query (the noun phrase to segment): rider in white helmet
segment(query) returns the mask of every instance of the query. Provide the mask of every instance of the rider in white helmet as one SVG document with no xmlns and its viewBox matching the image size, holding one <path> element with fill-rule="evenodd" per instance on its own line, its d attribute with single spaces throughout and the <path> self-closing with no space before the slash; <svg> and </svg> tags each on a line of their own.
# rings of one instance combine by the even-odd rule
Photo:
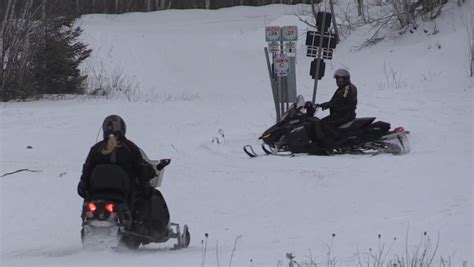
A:
<svg viewBox="0 0 474 267">
<path fill-rule="evenodd" d="M 357 94 L 357 87 L 350 82 L 350 73 L 345 69 L 337 69 L 334 74 L 334 78 L 338 87 L 330 101 L 314 105 L 310 102 L 305 103 L 306 112 L 308 116 L 313 117 L 317 107 L 320 107 L 324 110 L 329 109 L 331 114 L 320 120 L 316 118 L 313 119 L 312 126 L 309 132 L 314 141 L 318 141 L 323 145 L 327 147 L 333 146 L 335 141 L 339 138 L 339 134 L 336 128 L 343 124 L 351 121 L 356 118 Z"/>
<path fill-rule="evenodd" d="M 315 107 L 321 107 L 323 110 L 330 109 L 330 115 L 322 119 L 322 122 L 329 126 L 336 127 L 348 122 L 354 120 L 356 116 L 357 96 L 357 90 L 356 86 L 351 83 L 350 78 L 350 73 L 345 69 L 337 69 L 334 74 L 334 78 L 338 87 L 336 91 L 330 101 L 319 104 L 317 104 L 313 107 L 307 103 L 307 112 L 309 116 L 314 116 Z"/>
</svg>

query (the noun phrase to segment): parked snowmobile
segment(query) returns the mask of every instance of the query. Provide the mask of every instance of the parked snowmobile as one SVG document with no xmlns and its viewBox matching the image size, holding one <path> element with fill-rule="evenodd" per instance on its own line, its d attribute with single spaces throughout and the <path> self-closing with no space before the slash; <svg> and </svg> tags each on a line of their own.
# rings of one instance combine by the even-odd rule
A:
<svg viewBox="0 0 474 267">
<path fill-rule="evenodd" d="M 287 111 L 283 115 L 280 121 L 265 131 L 259 138 L 263 141 L 262 148 L 266 154 L 281 155 L 292 155 L 295 153 L 304 153 L 320 155 L 345 154 L 372 154 L 389 153 L 398 155 L 408 153 L 410 150 L 407 134 L 410 133 L 402 127 L 391 129 L 389 123 L 381 121 L 375 121 L 375 117 L 357 118 L 334 129 L 331 129 L 335 138 L 322 140 L 314 138 L 315 125 L 319 122 L 319 118 L 315 117 L 309 117 L 306 113 L 304 107 L 305 102 L 302 96 L 298 96 L 297 101 L 291 105 Z M 244 151 L 251 157 L 258 156 L 250 145 L 244 146 Z"/>
<path fill-rule="evenodd" d="M 93 169 L 90 182 L 90 191 L 88 199 L 84 202 L 81 216 L 82 220 L 81 238 L 84 248 L 109 248 L 126 247 L 130 249 L 136 249 L 142 244 L 167 242 L 170 238 L 178 241 L 172 248 L 176 249 L 188 247 L 190 240 L 190 235 L 187 224 L 181 229 L 178 224 L 171 223 L 168 208 L 160 191 L 155 189 L 146 206 L 149 215 L 144 224 L 146 228 L 146 234 L 136 232 L 133 227 L 133 212 L 128 194 L 130 185 L 127 174 L 120 166 L 112 164 L 102 164 Z M 146 160 L 156 166 L 157 174 L 150 182 L 152 187 L 160 187 L 165 167 L 170 163 L 170 159 L 163 159 L 159 161 L 151 161 L 142 153 Z"/>
</svg>

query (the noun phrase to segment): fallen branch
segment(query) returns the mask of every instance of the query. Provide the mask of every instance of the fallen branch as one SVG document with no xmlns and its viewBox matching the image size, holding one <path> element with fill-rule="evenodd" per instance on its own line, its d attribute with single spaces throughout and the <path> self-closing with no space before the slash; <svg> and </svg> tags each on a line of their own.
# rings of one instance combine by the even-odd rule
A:
<svg viewBox="0 0 474 267">
<path fill-rule="evenodd" d="M 7 173 L 6 173 L 1 176 L 0 177 L 5 177 L 5 176 L 14 174 L 20 172 L 24 171 L 33 172 L 42 172 L 42 170 L 36 170 L 24 169 L 20 169 L 13 172 Z"/>
</svg>

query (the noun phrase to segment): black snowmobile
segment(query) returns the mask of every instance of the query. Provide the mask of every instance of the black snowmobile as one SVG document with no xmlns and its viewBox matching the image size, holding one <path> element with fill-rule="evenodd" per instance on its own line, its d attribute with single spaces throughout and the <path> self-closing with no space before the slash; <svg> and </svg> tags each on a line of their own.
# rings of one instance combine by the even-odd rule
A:
<svg viewBox="0 0 474 267">
<path fill-rule="evenodd" d="M 146 219 L 142 225 L 146 228 L 144 232 L 137 232 L 134 226 L 134 211 L 129 198 L 129 180 L 125 171 L 119 166 L 112 164 L 103 164 L 95 167 L 91 176 L 89 197 L 84 203 L 81 216 L 82 220 L 81 238 L 84 248 L 92 249 L 101 248 L 116 248 L 125 247 L 131 249 L 137 249 L 141 244 L 145 245 L 151 243 L 162 243 L 174 238 L 178 241 L 172 248 L 176 249 L 188 247 L 190 240 L 190 235 L 187 224 L 181 229 L 178 224 L 170 223 L 170 217 L 167 205 L 160 191 L 154 189 L 151 197 L 144 205 L 148 215 Z M 156 176 L 149 182 L 154 188 L 161 185 L 164 169 L 170 162 L 170 159 L 163 159 L 159 161 L 151 161 L 142 153 L 147 161 L 156 166 Z"/>
<path fill-rule="evenodd" d="M 262 148 L 265 153 L 269 155 L 292 155 L 295 153 L 305 153 L 319 155 L 348 154 L 370 154 L 374 155 L 384 153 L 389 153 L 397 155 L 405 154 L 410 151 L 407 134 L 410 133 L 402 127 L 391 129 L 389 123 L 381 121 L 375 121 L 375 117 L 357 118 L 334 129 L 329 129 L 326 127 L 322 129 L 318 129 L 317 125 L 321 125 L 317 117 L 308 116 L 304 107 L 305 102 L 302 96 L 298 96 L 297 101 L 291 105 L 287 111 L 283 115 L 280 121 L 265 131 L 259 138 L 263 141 Z M 258 155 L 249 144 L 243 147 L 245 152 L 250 157 L 257 157 Z M 318 139 L 318 133 L 323 133 Z"/>
</svg>

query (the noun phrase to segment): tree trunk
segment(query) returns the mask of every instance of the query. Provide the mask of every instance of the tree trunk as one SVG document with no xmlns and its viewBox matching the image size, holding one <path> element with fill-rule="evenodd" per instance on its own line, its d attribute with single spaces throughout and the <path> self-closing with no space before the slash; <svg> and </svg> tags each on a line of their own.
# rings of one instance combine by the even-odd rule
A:
<svg viewBox="0 0 474 267">
<path fill-rule="evenodd" d="M 109 13 L 108 2 L 110 1 L 106 0 L 103 0 L 103 13 L 107 14 Z"/>
<path fill-rule="evenodd" d="M 334 30 L 336 38 L 336 43 L 339 43 L 340 40 L 338 28 L 336 21 L 336 15 L 334 9 L 334 0 L 329 0 L 331 12 L 332 14 L 332 23 L 334 27 Z"/>
<path fill-rule="evenodd" d="M 120 3 L 119 0 L 115 0 L 115 5 L 114 12 L 115 14 L 119 14 L 120 13 L 119 6 Z"/>
<path fill-rule="evenodd" d="M 1 27 L 1 33 L 0 31 L 1 36 L 0 49 L 1 54 L 0 55 L 0 72 L 0 95 L 4 96 L 3 95 L 3 91 L 5 86 L 5 72 L 4 72 L 6 60 L 6 50 L 8 46 L 5 42 L 9 41 L 6 39 L 7 33 L 7 25 L 9 17 L 10 10 L 13 4 L 14 5 L 11 0 L 8 0 L 5 13 L 4 16 Z"/>
<path fill-rule="evenodd" d="M 1 100 L 9 100 L 15 98 L 24 98 L 24 96 L 29 94 L 30 87 L 26 86 L 24 88 L 24 83 L 29 81 L 31 77 L 28 72 L 28 65 L 30 62 L 32 50 L 30 46 L 30 36 L 32 28 L 32 14 L 33 0 L 24 1 L 24 6 L 17 7 L 17 0 L 9 0 L 7 6 L 5 16 L 2 22 L 1 32 L 2 36 L 0 75 L 0 96 Z"/>
<path fill-rule="evenodd" d="M 471 27 L 471 44 L 470 48 L 471 56 L 471 73 L 471 77 L 474 77 L 474 27 L 472 24 Z"/>
<path fill-rule="evenodd" d="M 205 0 L 205 9 L 210 9 L 211 0 Z"/>
<path fill-rule="evenodd" d="M 96 0 L 93 0 L 92 3 L 92 13 L 95 13 L 96 7 Z"/>
<path fill-rule="evenodd" d="M 150 12 L 151 10 L 151 0 L 146 0 L 146 12 Z"/>
<path fill-rule="evenodd" d="M 364 5 L 363 0 L 357 0 L 358 8 L 358 16 L 361 16 L 364 22 L 366 22 L 366 20 L 364 12 Z"/>
<path fill-rule="evenodd" d="M 47 0 L 42 0 L 42 20 L 44 21 L 46 18 L 46 8 Z"/>
<path fill-rule="evenodd" d="M 165 9 L 166 1 L 167 0 L 159 0 L 160 4 L 159 8 L 161 9 L 159 10 L 164 10 Z M 171 2 L 170 3 L 171 5 Z"/>
</svg>

